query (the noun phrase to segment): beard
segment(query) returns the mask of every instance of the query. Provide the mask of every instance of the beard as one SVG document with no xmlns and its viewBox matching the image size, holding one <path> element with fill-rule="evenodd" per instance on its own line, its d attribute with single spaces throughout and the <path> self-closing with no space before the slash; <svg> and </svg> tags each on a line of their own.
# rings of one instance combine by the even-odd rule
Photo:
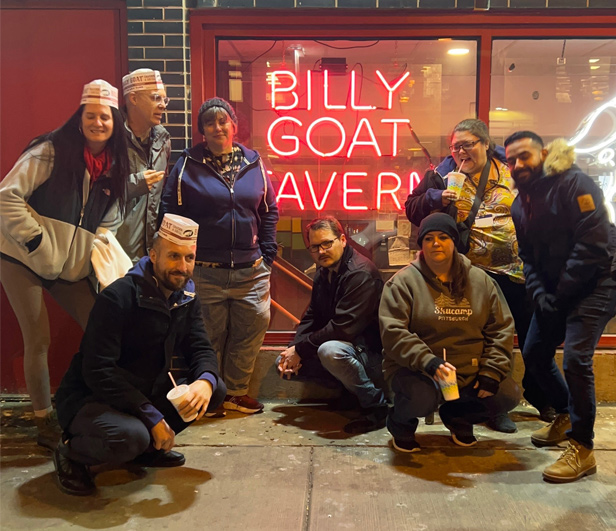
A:
<svg viewBox="0 0 616 531">
<path fill-rule="evenodd" d="M 155 271 L 156 277 L 158 281 L 162 286 L 168 290 L 173 291 L 177 291 L 183 289 L 186 285 L 191 276 L 184 274 L 179 271 L 175 271 L 161 272 Z"/>
<path fill-rule="evenodd" d="M 530 185 L 534 181 L 542 175 L 544 166 L 540 165 L 534 168 L 515 169 L 510 173 L 513 179 L 518 187 L 525 187 Z"/>
</svg>

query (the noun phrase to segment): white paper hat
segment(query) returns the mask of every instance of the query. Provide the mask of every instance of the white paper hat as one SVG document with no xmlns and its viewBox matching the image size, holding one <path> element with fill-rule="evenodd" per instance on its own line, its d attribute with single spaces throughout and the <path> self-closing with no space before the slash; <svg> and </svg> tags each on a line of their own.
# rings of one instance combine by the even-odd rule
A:
<svg viewBox="0 0 616 531">
<path fill-rule="evenodd" d="M 131 73 L 124 76 L 122 80 L 123 94 L 126 95 L 133 92 L 143 90 L 165 90 L 165 88 L 159 70 L 143 69 L 138 69 Z"/>
<path fill-rule="evenodd" d="M 87 104 L 97 104 L 106 105 L 118 109 L 118 90 L 107 82 L 101 79 L 97 79 L 85 85 L 84 84 L 80 105 Z"/>
<path fill-rule="evenodd" d="M 158 232 L 160 237 L 179 245 L 188 246 L 192 246 L 196 245 L 198 232 L 198 224 L 191 219 L 177 215 L 167 213 L 164 216 Z"/>
</svg>

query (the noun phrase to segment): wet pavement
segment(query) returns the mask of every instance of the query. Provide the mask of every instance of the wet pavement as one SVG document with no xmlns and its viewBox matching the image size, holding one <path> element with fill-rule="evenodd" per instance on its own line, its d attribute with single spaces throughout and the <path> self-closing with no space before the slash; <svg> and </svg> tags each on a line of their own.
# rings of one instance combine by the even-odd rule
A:
<svg viewBox="0 0 616 531">
<path fill-rule="evenodd" d="M 530 444 L 530 433 L 544 425 L 529 407 L 520 406 L 511 414 L 519 432 L 505 435 L 478 425 L 475 432 L 480 444 L 468 450 L 454 445 L 437 415 L 434 425 L 420 424 L 417 438 L 423 449 L 418 453 L 399 455 L 389 447 L 390 436 L 385 429 L 363 435 L 346 435 L 341 429 L 355 415 L 350 412 L 331 412 L 323 404 L 271 400 L 262 414 L 247 416 L 232 411 L 224 418 L 202 420 L 175 438 L 180 451 L 186 454 L 186 466 L 174 469 L 133 469 L 101 470 L 96 477 L 97 494 L 86 499 L 61 494 L 55 483 L 50 453 L 34 444 L 35 433 L 28 404 L 2 403 L 0 529 L 174 529 L 259 530 L 483 530 L 487 529 L 578 530 L 616 529 L 616 405 L 599 405 L 596 429 L 596 455 L 599 473 L 571 484 L 555 485 L 542 482 L 541 471 L 558 457 L 559 449 L 538 449 Z"/>
</svg>

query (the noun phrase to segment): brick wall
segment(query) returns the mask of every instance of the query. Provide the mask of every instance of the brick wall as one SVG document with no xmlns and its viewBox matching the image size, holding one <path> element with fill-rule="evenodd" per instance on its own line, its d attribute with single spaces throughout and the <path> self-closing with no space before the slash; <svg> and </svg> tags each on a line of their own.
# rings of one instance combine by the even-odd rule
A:
<svg viewBox="0 0 616 531">
<path fill-rule="evenodd" d="M 171 100 L 168 108 L 166 126 L 172 137 L 173 163 L 190 140 L 190 90 L 189 9 L 202 7 L 227 8 L 315 8 L 355 8 L 378 9 L 398 8 L 419 9 L 458 9 L 471 10 L 475 0 L 127 0 L 129 70 L 146 67 L 160 70 Z M 616 0 L 491 0 L 490 4 L 492 9 L 543 8 L 614 8 Z M 477 0 L 484 5 L 488 0 Z"/>
</svg>

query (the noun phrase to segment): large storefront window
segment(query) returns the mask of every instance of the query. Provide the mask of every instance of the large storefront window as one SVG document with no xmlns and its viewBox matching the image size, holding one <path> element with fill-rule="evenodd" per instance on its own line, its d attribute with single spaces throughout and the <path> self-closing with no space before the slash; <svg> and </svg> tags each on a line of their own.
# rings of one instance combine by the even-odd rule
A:
<svg viewBox="0 0 616 531">
<path fill-rule="evenodd" d="M 290 330 L 307 305 L 314 266 L 303 240 L 303 227 L 317 215 L 331 214 L 341 221 L 355 248 L 372 259 L 386 278 L 410 261 L 413 236 L 403 210 L 406 197 L 428 168 L 447 155 L 448 135 L 455 124 L 465 118 L 476 116 L 477 80 L 477 40 L 428 39 L 422 40 L 255 40 L 219 39 L 218 44 L 217 93 L 235 104 L 240 125 L 237 140 L 260 152 L 277 193 L 281 217 L 278 232 L 280 262 L 274 272 L 272 330 Z"/>
<path fill-rule="evenodd" d="M 548 142 L 560 136 L 568 139 L 576 148 L 577 164 L 599 184 L 605 196 L 607 208 L 614 222 L 616 211 L 616 69 L 616 39 L 505 39 L 494 41 L 492 59 L 490 127 L 493 138 L 501 141 L 514 130 L 528 129 L 536 132 Z M 606 328 L 606 333 L 616 333 L 616 319 Z"/>
</svg>

